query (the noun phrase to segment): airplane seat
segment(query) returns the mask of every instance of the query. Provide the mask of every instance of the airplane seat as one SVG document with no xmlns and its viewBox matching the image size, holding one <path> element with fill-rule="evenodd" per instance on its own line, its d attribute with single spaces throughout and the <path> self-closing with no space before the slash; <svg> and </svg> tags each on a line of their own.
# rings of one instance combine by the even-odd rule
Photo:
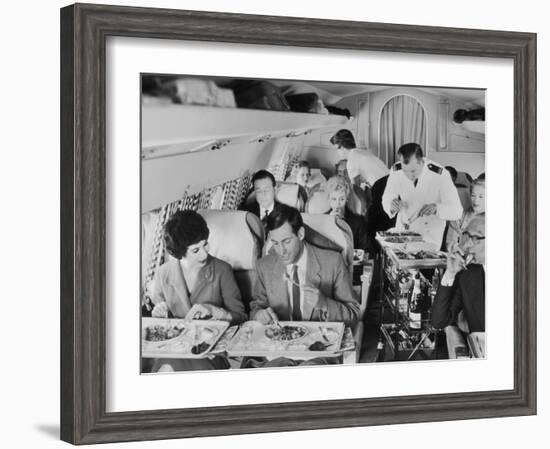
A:
<svg viewBox="0 0 550 449">
<path fill-rule="evenodd" d="M 311 168 L 311 177 L 308 183 L 308 187 L 312 188 L 313 187 L 317 185 L 320 185 L 319 190 L 324 190 L 327 180 L 326 176 L 325 176 L 320 168 Z"/>
<path fill-rule="evenodd" d="M 457 185 L 456 188 L 464 211 L 466 211 L 471 210 L 472 206 L 470 188 L 465 187 L 461 185 Z"/>
<path fill-rule="evenodd" d="M 346 264 L 350 271 L 350 283 L 353 276 L 353 236 L 350 227 L 342 218 L 330 215 L 310 214 L 302 214 L 306 230 L 305 240 L 316 246 L 323 248 L 330 249 L 323 240 L 319 240 L 319 236 L 326 240 L 334 243 L 340 247 Z M 352 328 L 352 333 L 355 344 L 355 350 L 344 353 L 343 361 L 345 364 L 350 363 L 358 363 L 361 351 L 364 330 L 363 315 L 366 308 L 367 294 L 360 293 L 360 312 L 358 321 Z M 308 236 L 308 227 L 310 231 Z"/>
<path fill-rule="evenodd" d="M 299 187 L 296 183 L 292 182 L 277 182 L 275 196 L 278 201 L 289 206 L 296 208 L 301 211 L 305 206 L 303 201 L 299 193 Z M 252 190 L 248 195 L 245 201 L 245 204 L 250 204 L 255 201 L 255 192 Z"/>
<path fill-rule="evenodd" d="M 298 210 L 302 211 L 305 206 L 301 197 L 299 193 L 299 187 L 296 183 L 281 182 L 277 184 L 276 191 L 276 198 L 279 202 L 298 209 Z"/>
<path fill-rule="evenodd" d="M 223 210 L 210 210 L 206 209 L 197 211 L 204 217 L 210 232 L 208 241 L 210 254 L 230 264 L 234 272 L 236 281 L 240 289 L 243 301 L 247 310 L 252 296 L 252 289 L 256 275 L 256 261 L 261 255 L 264 239 L 264 230 L 260 219 L 253 214 L 245 211 Z M 142 266 L 145 273 L 152 254 L 155 234 L 159 220 L 159 211 L 152 211 L 142 215 Z M 152 291 L 153 285 L 153 280 L 147 282 L 145 274 L 142 278 L 148 284 L 143 286 L 144 291 Z M 171 257 L 168 253 L 164 253 L 165 260 Z"/>
<path fill-rule="evenodd" d="M 321 214 L 303 213 L 302 216 L 306 231 L 305 240 L 313 245 L 321 248 L 341 251 L 346 266 L 352 273 L 353 255 L 353 236 L 350 227 L 342 218 L 331 215 Z"/>
<path fill-rule="evenodd" d="M 256 262 L 260 258 L 264 240 L 264 229 L 260 219 L 255 215 L 245 211 L 223 210 L 214 210 L 206 209 L 198 211 L 207 223 L 210 233 L 208 241 L 210 254 L 230 264 L 233 269 L 236 281 L 240 289 L 243 302 L 248 312 L 252 294 L 252 290 L 256 277 Z"/>
<path fill-rule="evenodd" d="M 311 176 L 307 184 L 307 188 L 312 188 L 319 184 L 320 189 L 324 189 L 327 179 L 320 168 L 311 168 L 310 170 Z M 294 183 L 296 182 L 296 174 L 294 168 L 285 180 L 285 182 L 289 182 Z"/>
<path fill-rule="evenodd" d="M 472 206 L 470 192 L 471 194 L 471 188 L 473 181 L 472 177 L 468 173 L 464 172 L 458 172 L 457 177 L 455 181 L 455 185 L 457 189 L 462 206 L 464 211 L 470 210 Z"/>
<path fill-rule="evenodd" d="M 328 199 L 328 195 L 326 191 L 320 190 L 313 193 L 308 200 L 305 207 L 305 212 L 311 214 L 323 214 L 327 213 L 330 209 L 330 205 Z"/>
</svg>

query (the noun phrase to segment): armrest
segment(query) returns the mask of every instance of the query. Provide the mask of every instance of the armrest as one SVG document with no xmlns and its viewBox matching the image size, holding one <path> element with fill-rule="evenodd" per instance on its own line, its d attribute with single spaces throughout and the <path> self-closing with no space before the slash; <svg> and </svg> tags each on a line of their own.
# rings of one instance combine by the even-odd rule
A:
<svg viewBox="0 0 550 449">
<path fill-rule="evenodd" d="M 361 277 L 361 288 L 360 319 L 362 319 L 365 313 L 368 303 L 368 298 L 374 270 L 374 262 L 371 258 L 364 264 L 364 271 Z"/>
<path fill-rule="evenodd" d="M 447 347 L 450 360 L 451 359 L 465 358 L 469 358 L 468 346 L 465 339 L 464 335 L 460 329 L 457 326 L 452 325 L 445 327 L 444 331 L 446 335 Z"/>
<path fill-rule="evenodd" d="M 355 348 L 352 350 L 343 352 L 343 364 L 355 364 L 359 362 L 359 358 L 361 351 L 361 346 L 363 335 L 364 329 L 364 325 L 360 320 L 354 327 L 352 331 L 353 337 L 355 344 Z"/>
</svg>

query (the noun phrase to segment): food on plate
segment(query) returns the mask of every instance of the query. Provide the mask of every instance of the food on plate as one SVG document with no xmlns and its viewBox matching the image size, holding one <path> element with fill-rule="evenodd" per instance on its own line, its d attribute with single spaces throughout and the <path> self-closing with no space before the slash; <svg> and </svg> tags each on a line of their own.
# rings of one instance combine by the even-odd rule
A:
<svg viewBox="0 0 550 449">
<path fill-rule="evenodd" d="M 436 252 L 423 250 L 412 252 L 407 252 L 399 250 L 394 250 L 394 255 L 399 259 L 406 260 L 410 260 L 441 259 L 445 259 L 444 253 L 440 253 Z"/>
<path fill-rule="evenodd" d="M 210 345 L 209 344 L 205 342 L 200 342 L 202 343 L 193 346 L 191 350 L 192 354 L 197 355 L 202 353 L 209 349 Z"/>
<path fill-rule="evenodd" d="M 386 231 L 382 232 L 378 232 L 383 237 L 421 237 L 421 234 L 418 233 L 413 231 Z"/>
<path fill-rule="evenodd" d="M 145 340 L 153 342 L 169 340 L 178 337 L 182 333 L 185 328 L 182 324 L 176 324 L 174 325 L 155 325 L 146 327 L 145 332 Z"/>
<path fill-rule="evenodd" d="M 307 334 L 307 330 L 305 327 L 292 325 L 286 325 L 284 326 L 273 326 L 266 328 L 265 333 L 268 338 L 274 341 L 292 341 L 297 340 L 303 337 Z"/>
<path fill-rule="evenodd" d="M 316 341 L 309 346 L 308 349 L 312 351 L 323 351 L 327 349 L 331 344 L 329 343 L 325 343 L 320 341 Z"/>
<path fill-rule="evenodd" d="M 405 237 L 397 236 L 393 237 L 389 237 L 385 238 L 385 242 L 390 243 L 405 243 L 409 241 L 409 239 Z"/>
</svg>

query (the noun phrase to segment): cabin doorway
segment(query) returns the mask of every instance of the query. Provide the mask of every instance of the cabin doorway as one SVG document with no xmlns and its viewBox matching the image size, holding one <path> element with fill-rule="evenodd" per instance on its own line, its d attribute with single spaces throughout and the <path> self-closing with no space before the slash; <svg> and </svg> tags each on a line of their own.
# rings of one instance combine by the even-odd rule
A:
<svg viewBox="0 0 550 449">
<path fill-rule="evenodd" d="M 380 157 L 385 160 L 388 166 L 392 166 L 398 159 L 397 152 L 401 145 L 411 142 L 419 143 L 426 155 L 426 115 L 423 106 L 413 97 L 406 95 L 400 95 L 392 98 L 386 102 L 381 111 L 380 126 Z"/>
</svg>

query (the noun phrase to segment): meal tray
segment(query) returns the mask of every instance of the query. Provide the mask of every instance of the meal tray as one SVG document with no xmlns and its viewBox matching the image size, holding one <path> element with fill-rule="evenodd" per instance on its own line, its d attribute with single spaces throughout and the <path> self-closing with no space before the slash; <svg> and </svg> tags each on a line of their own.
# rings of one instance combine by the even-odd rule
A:
<svg viewBox="0 0 550 449">
<path fill-rule="evenodd" d="M 406 233 L 402 236 L 403 241 L 399 242 L 393 241 L 399 233 L 392 233 L 389 237 L 379 232 L 376 238 L 379 243 L 386 254 L 398 268 L 404 269 L 419 268 L 437 268 L 446 266 L 446 253 L 441 251 L 437 250 L 433 244 L 418 239 L 418 236 L 410 235 Z M 413 254 L 417 254 L 421 251 L 427 254 L 422 258 L 415 258 Z"/>
<path fill-rule="evenodd" d="M 206 357 L 216 345 L 216 344 L 230 324 L 224 321 L 204 320 L 193 320 L 187 321 L 183 319 L 155 318 L 144 317 L 142 320 L 142 334 L 141 338 L 142 346 L 142 357 L 147 358 L 177 358 L 196 359 Z M 152 335 L 161 336 L 168 328 L 177 335 L 173 338 L 156 341 L 151 341 L 146 338 L 152 338 Z M 193 353 L 192 348 L 196 345 L 201 352 Z M 200 347 L 201 343 L 204 347 Z"/>
<path fill-rule="evenodd" d="M 330 356 L 342 352 L 342 342 L 345 326 L 340 322 L 302 322 L 284 321 L 278 322 L 283 330 L 275 324 L 265 325 L 255 321 L 250 321 L 243 324 L 228 346 L 227 351 L 229 356 L 252 356 L 275 357 L 281 356 L 299 358 L 306 358 Z M 316 342 L 325 342 L 328 346 L 323 350 L 309 350 L 310 345 Z M 287 335 L 284 329 L 301 329 L 292 336 Z"/>
</svg>

